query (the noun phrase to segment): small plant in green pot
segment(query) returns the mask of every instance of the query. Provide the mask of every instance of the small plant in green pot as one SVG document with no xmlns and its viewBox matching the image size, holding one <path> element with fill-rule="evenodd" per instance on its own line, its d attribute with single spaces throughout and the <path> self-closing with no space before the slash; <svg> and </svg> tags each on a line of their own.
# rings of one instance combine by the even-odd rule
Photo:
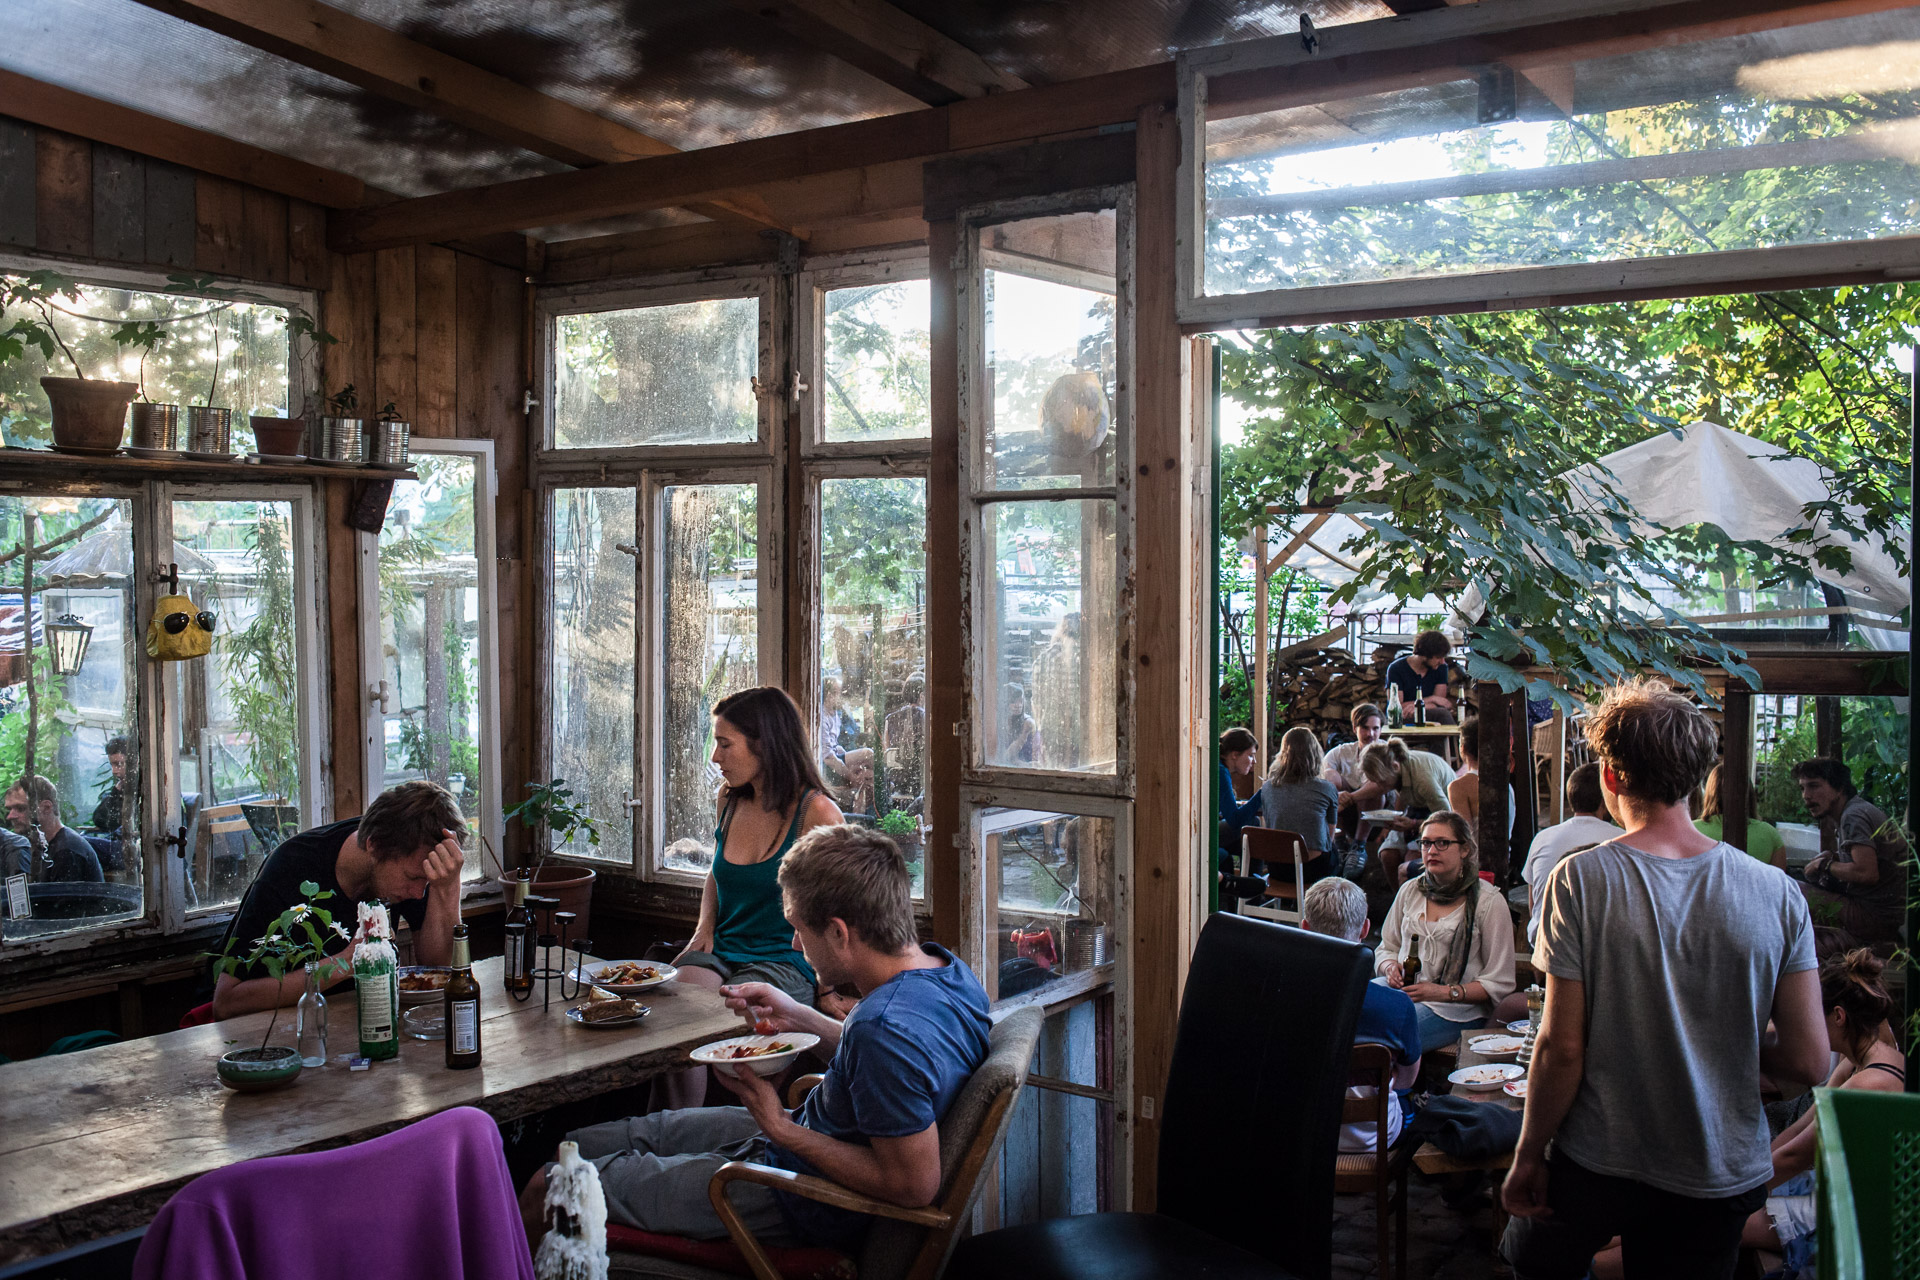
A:
<svg viewBox="0 0 1920 1280">
<path fill-rule="evenodd" d="M 518 819 L 531 833 L 538 853 L 531 892 L 558 900 L 558 910 L 572 911 L 575 916 L 570 938 L 590 937 L 590 902 L 595 870 L 569 863 L 549 863 L 550 858 L 581 836 L 591 849 L 600 846 L 599 825 L 583 799 L 578 799 L 562 777 L 547 782 L 526 784 L 527 796 L 520 803 L 504 808 L 506 820 Z"/>
<path fill-rule="evenodd" d="M 335 939 L 349 940 L 350 935 L 320 903 L 335 896 L 332 890 L 322 891 L 314 881 L 305 881 L 299 886 L 304 900 L 286 909 L 244 953 L 237 952 L 241 940 L 231 939 L 221 952 L 211 952 L 218 973 L 236 976 L 262 969 L 276 981 L 326 957 L 326 946 Z M 239 1092 L 263 1092 L 289 1085 L 300 1073 L 302 1063 L 296 1047 L 268 1044 L 278 1019 L 278 1007 L 273 1012 L 259 1046 L 229 1051 L 217 1062 L 217 1073 L 222 1083 Z"/>
</svg>

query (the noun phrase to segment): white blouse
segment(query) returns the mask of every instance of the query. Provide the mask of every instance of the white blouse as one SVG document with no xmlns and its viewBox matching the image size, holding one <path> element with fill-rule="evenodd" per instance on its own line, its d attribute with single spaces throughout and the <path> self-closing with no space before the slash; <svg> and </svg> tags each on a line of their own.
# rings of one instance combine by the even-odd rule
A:
<svg viewBox="0 0 1920 1280">
<path fill-rule="evenodd" d="M 1481 1003 L 1425 1002 L 1434 1014 L 1458 1023 L 1488 1016 L 1497 1003 L 1516 990 L 1514 932 L 1507 902 L 1495 887 L 1480 880 L 1472 906 L 1475 913 L 1473 945 L 1458 985 L 1464 987 L 1477 981 L 1486 989 L 1488 999 Z M 1382 943 L 1376 953 L 1376 973 L 1385 974 L 1388 960 L 1404 965 L 1411 937 L 1419 936 L 1423 972 L 1417 981 L 1437 981 L 1434 968 L 1448 952 L 1453 936 L 1466 916 L 1462 903 L 1437 920 L 1426 919 L 1427 900 L 1416 877 L 1402 886 L 1382 925 Z"/>
</svg>

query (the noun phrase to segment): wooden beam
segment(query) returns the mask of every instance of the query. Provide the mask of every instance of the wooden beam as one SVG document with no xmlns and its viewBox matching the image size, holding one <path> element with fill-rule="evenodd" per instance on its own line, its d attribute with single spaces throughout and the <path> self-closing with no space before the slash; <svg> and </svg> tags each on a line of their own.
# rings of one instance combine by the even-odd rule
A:
<svg viewBox="0 0 1920 1280">
<path fill-rule="evenodd" d="M 1743 851 L 1747 848 L 1749 799 L 1753 788 L 1754 700 L 1751 691 L 1742 684 L 1727 688 L 1723 701 L 1723 754 L 1720 768 L 1719 799 L 1722 817 L 1722 840 Z"/>
<path fill-rule="evenodd" d="M 1476 831 L 1481 870 L 1492 872 L 1497 885 L 1504 887 L 1509 883 L 1508 804 L 1506 789 L 1497 781 L 1509 779 L 1512 766 L 1511 734 L 1500 730 L 1510 720 L 1509 698 L 1496 683 L 1483 681 L 1474 685 L 1475 710 L 1480 726 L 1476 764 L 1481 776 Z"/>
<path fill-rule="evenodd" d="M 732 0 L 736 7 L 770 22 L 784 32 L 829 53 L 913 97 L 935 106 L 994 93 L 1012 91 L 1028 87 L 1020 78 L 997 71 L 972 50 L 884 0 Z"/>
<path fill-rule="evenodd" d="M 954 266 L 959 243 L 957 224 L 950 219 L 929 223 L 929 372 L 931 449 L 926 500 L 927 617 L 952 620 L 961 618 L 962 519 L 960 498 L 960 282 Z M 966 715 L 964 629 L 956 624 L 928 627 L 926 645 L 928 761 L 926 814 L 933 830 L 925 842 L 926 896 L 936 941 L 959 952 L 970 945 L 964 933 L 962 868 L 969 863 L 961 851 L 971 836 L 962 826 L 960 781 L 966 759 L 962 721 Z"/>
<path fill-rule="evenodd" d="M 1175 90 L 1171 62 L 933 108 L 591 169 L 530 178 L 398 202 L 339 216 L 330 222 L 330 241 L 336 251 L 351 252 L 612 216 L 709 199 L 769 183 L 1074 133 L 1131 119 L 1144 104 L 1171 102 Z"/>
<path fill-rule="evenodd" d="M 1064 191 L 1120 185 L 1134 181 L 1135 147 L 1131 132 L 1121 131 L 934 160 L 925 162 L 922 205 L 928 219 L 949 217 L 962 207 Z"/>
<path fill-rule="evenodd" d="M 1281 551 L 1274 556 L 1266 560 L 1266 573 L 1270 573 L 1286 565 L 1297 551 L 1303 546 L 1310 545 L 1313 537 L 1331 518 L 1330 513 L 1318 513 L 1309 521 L 1305 528 L 1292 535 L 1289 541 Z M 1263 531 L 1264 525 L 1258 528 Z"/>
<path fill-rule="evenodd" d="M 347 208 L 362 204 L 368 189 L 360 179 L 13 73 L 0 70 L 0 114 L 58 130 L 328 207 Z"/>
</svg>

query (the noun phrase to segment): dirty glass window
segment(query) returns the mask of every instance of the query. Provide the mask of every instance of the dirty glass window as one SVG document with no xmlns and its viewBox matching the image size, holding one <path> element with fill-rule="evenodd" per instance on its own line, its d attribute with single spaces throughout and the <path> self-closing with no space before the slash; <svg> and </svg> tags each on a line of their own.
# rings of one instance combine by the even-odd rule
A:
<svg viewBox="0 0 1920 1280">
<path fill-rule="evenodd" d="M 924 437 L 930 434 L 929 381 L 929 333 L 930 299 L 928 282 L 918 279 L 826 290 L 821 398 L 823 438 L 828 441 L 856 441 Z"/>
<path fill-rule="evenodd" d="M 664 521 L 660 631 L 663 665 L 660 726 L 663 817 L 662 868 L 704 874 L 712 864 L 719 771 L 713 763 L 712 707 L 730 693 L 759 685 L 758 486 L 752 483 L 665 485 L 660 494 Z"/>
<path fill-rule="evenodd" d="M 630 800 L 634 774 L 635 566 L 636 494 L 632 488 L 556 488 L 552 493 L 548 580 L 550 584 L 550 756 L 554 776 L 566 779 L 600 825 L 600 842 L 596 847 L 578 834 L 564 850 L 570 854 L 629 863 L 634 855 Z M 504 798 L 517 804 L 519 794 Z"/>
<path fill-rule="evenodd" d="M 983 809 L 974 817 L 987 884 L 996 895 L 986 955 L 995 959 L 989 973 L 998 980 L 990 992 L 997 999 L 1012 997 L 1108 962 L 1111 954 L 1110 930 L 1115 917 L 1116 822 L 1110 817 L 1009 807 Z"/>
<path fill-rule="evenodd" d="M 710 300 L 558 316 L 554 323 L 554 446 L 560 448 L 746 443 L 758 439 L 758 400 L 752 384 L 759 372 L 759 300 L 752 297 Z"/>
<path fill-rule="evenodd" d="M 0 937 L 17 942 L 138 917 L 144 912 L 139 809 L 145 755 L 139 742 L 136 683 L 143 634 L 134 617 L 134 543 L 132 502 L 115 498 L 0 495 L 0 788 L 5 788 L 5 827 L 0 829 L 0 879 L 26 876 L 27 910 L 17 915 L 0 891 Z M 48 786 L 22 790 L 13 784 L 23 777 L 43 778 Z"/>
</svg>

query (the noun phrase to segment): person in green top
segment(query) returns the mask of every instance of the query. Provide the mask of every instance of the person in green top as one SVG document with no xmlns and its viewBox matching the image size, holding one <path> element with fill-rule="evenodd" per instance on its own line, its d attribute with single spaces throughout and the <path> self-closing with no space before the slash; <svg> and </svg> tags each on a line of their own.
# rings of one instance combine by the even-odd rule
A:
<svg viewBox="0 0 1920 1280">
<path fill-rule="evenodd" d="M 1748 819 L 1744 851 L 1757 860 L 1785 871 L 1786 865 L 1783 839 L 1775 826 L 1757 820 L 1757 810 L 1753 789 L 1749 788 L 1747 797 Z M 1720 790 L 1721 766 L 1715 765 L 1705 783 L 1700 815 L 1693 824 L 1701 833 L 1716 841 L 1724 838 Z"/>
<path fill-rule="evenodd" d="M 699 918 L 690 941 L 674 962 L 681 981 L 717 990 L 724 983 L 767 982 L 810 1009 L 816 1002 L 816 978 L 802 953 L 793 947 L 794 932 L 784 917 L 777 875 L 781 860 L 801 834 L 816 827 L 843 823 L 843 815 L 826 790 L 794 700 L 778 687 L 759 687 L 732 694 L 715 705 L 712 715 L 715 748 L 711 758 L 721 771 L 713 863 L 703 888 Z M 702 1104 L 709 1071 L 701 1067 L 661 1077 L 664 1105 L 677 1109 Z"/>
</svg>

